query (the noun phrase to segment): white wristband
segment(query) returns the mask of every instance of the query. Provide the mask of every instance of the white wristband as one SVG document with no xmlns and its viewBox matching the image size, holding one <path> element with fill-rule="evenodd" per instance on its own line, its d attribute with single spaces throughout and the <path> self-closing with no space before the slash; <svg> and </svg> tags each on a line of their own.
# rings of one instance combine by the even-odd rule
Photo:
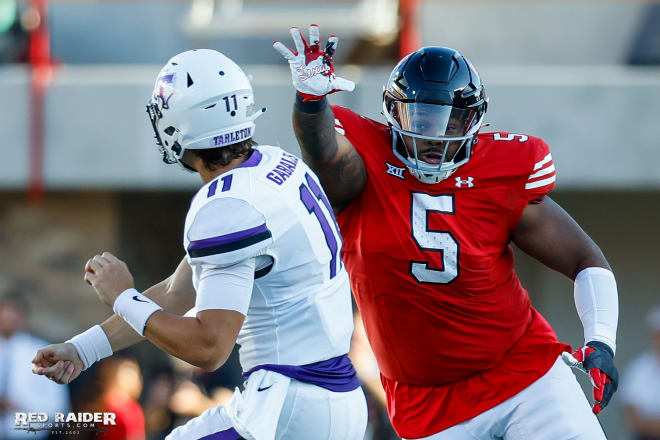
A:
<svg viewBox="0 0 660 440">
<path fill-rule="evenodd" d="M 598 341 L 605 343 L 615 352 L 616 348 L 616 334 L 618 322 L 618 297 L 616 281 L 613 273 L 605 268 L 595 267 L 589 267 L 579 272 L 575 279 L 574 288 L 574 297 L 577 311 L 583 325 L 585 342 Z"/>
<path fill-rule="evenodd" d="M 147 321 L 152 314 L 162 309 L 160 306 L 147 297 L 143 295 L 133 288 L 130 288 L 121 293 L 114 302 L 113 309 L 115 313 L 121 317 L 138 333 L 144 337 L 144 331 Z"/>
<path fill-rule="evenodd" d="M 100 325 L 95 325 L 84 332 L 75 336 L 65 342 L 73 344 L 77 351 L 80 358 L 84 365 L 84 371 L 94 363 L 113 354 L 110 342 L 105 333 Z"/>
</svg>

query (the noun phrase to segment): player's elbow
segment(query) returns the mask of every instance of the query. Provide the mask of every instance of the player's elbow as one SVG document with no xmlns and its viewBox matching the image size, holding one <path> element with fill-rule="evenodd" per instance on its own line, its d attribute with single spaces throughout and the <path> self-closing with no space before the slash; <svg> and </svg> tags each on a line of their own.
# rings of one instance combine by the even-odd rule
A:
<svg viewBox="0 0 660 440">
<path fill-rule="evenodd" d="M 234 311 L 224 310 L 206 310 L 198 313 L 199 332 L 197 340 L 200 347 L 200 351 L 202 360 L 199 366 L 206 370 L 212 371 L 223 365 L 229 357 L 234 347 L 238 333 L 243 323 L 244 315 Z"/>
<path fill-rule="evenodd" d="M 217 363 L 214 359 L 200 359 L 195 365 L 206 372 L 212 372 L 218 369 L 222 364 Z"/>
<path fill-rule="evenodd" d="M 226 363 L 231 353 L 233 347 L 227 347 L 217 336 L 213 338 L 209 338 L 202 343 L 202 347 L 199 352 L 201 355 L 195 365 L 208 372 L 214 371 Z"/>
<path fill-rule="evenodd" d="M 197 364 L 198 367 L 208 372 L 212 372 L 216 370 L 226 363 L 229 356 L 228 354 L 226 355 L 223 353 L 208 353 L 210 354 L 199 360 Z"/>
</svg>

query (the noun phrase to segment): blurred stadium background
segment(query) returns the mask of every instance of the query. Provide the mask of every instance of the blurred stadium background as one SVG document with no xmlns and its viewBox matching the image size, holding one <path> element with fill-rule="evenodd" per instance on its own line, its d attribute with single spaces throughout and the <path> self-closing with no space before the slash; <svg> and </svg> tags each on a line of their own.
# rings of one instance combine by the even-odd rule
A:
<svg viewBox="0 0 660 440">
<path fill-rule="evenodd" d="M 96 0 L 0 0 L 0 132 L 3 138 L 0 171 L 0 291 L 18 290 L 32 307 L 26 330 L 47 340 L 59 343 L 110 315 L 82 279 L 83 264 L 92 255 L 108 249 L 127 261 L 141 290 L 169 275 L 183 255 L 180 236 L 188 203 L 199 184 L 198 178 L 161 163 L 144 110 L 158 70 L 172 55 L 191 48 L 206 47 L 223 52 L 254 76 L 256 102 L 269 108 L 260 120 L 255 138 L 300 153 L 289 123 L 294 94 L 287 65 L 270 46 L 276 38 L 289 45 L 288 27 L 318 23 L 326 36 L 331 32 L 340 36 L 336 62 L 340 74 L 357 82 L 356 92 L 332 95 L 331 101 L 379 119 L 382 87 L 398 58 L 420 45 L 444 45 L 457 48 L 479 68 L 491 100 L 487 119 L 492 129 L 534 134 L 549 142 L 558 171 L 558 185 L 553 195 L 601 246 L 617 274 L 621 304 L 617 364 L 622 371 L 631 358 L 649 346 L 643 316 L 660 298 L 660 141 L 658 126 L 660 94 L 660 3 L 640 1 L 460 0 L 265 1 L 235 0 L 124 1 Z M 139 401 L 145 411 L 148 438 L 159 438 L 165 430 L 220 400 L 241 380 L 236 358 L 216 374 L 205 374 L 168 358 L 146 342 L 125 353 L 137 361 L 144 381 Z M 577 346 L 583 342 L 570 281 L 518 253 L 518 271 L 536 306 L 549 320 L 561 339 Z M 90 384 L 110 386 L 109 371 L 122 370 L 116 366 L 89 370 L 70 386 L 74 409 L 88 405 Z M 631 439 L 616 395 L 601 419 L 611 439 Z M 376 390 L 372 400 L 373 439 L 392 439 L 384 426 Z M 363 366 L 365 378 L 374 373 L 368 359 Z"/>
</svg>

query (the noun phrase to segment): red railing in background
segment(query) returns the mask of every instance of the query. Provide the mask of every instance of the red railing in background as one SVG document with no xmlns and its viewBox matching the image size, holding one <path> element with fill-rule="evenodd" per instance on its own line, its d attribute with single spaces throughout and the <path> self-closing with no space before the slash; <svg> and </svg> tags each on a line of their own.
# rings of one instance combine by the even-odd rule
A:
<svg viewBox="0 0 660 440">
<path fill-rule="evenodd" d="M 30 0 L 30 7 L 26 14 L 25 23 L 30 31 L 28 60 L 31 67 L 30 93 L 28 133 L 29 141 L 29 166 L 28 201 L 32 203 L 38 203 L 44 200 L 44 159 L 45 141 L 44 137 L 45 127 L 45 98 L 50 82 L 53 66 L 50 51 L 50 37 L 48 23 L 48 0 Z"/>
<path fill-rule="evenodd" d="M 399 7 L 399 11 L 401 22 L 401 27 L 399 33 L 399 59 L 401 59 L 410 53 L 419 49 L 421 45 L 421 36 L 419 24 L 419 12 L 420 0 L 400 0 Z"/>
</svg>

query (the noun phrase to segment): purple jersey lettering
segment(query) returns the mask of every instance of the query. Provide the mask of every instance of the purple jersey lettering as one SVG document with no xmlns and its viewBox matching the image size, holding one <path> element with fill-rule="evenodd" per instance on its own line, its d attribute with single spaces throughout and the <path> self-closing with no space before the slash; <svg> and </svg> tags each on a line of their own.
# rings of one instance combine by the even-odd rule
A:
<svg viewBox="0 0 660 440">
<path fill-rule="evenodd" d="M 279 163 L 265 177 L 279 185 L 281 185 L 292 175 L 295 170 L 298 163 L 299 158 L 293 155 L 291 155 L 283 152 L 283 156 Z"/>
</svg>

